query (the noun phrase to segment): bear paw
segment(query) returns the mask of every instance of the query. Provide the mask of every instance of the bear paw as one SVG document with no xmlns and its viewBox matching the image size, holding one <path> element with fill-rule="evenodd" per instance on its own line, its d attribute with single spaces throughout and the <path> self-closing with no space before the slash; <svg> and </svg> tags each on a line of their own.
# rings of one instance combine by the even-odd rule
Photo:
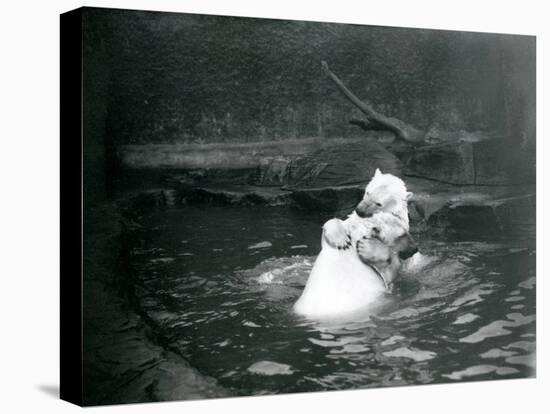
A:
<svg viewBox="0 0 550 414">
<path fill-rule="evenodd" d="M 383 243 L 376 239 L 370 239 L 365 236 L 357 242 L 356 245 L 356 251 L 360 259 L 366 264 L 387 263 L 391 262 L 391 251 L 388 246 L 384 245 Z"/>
<path fill-rule="evenodd" d="M 369 254 L 369 243 L 368 243 L 366 238 L 364 236 L 363 238 L 356 242 L 356 250 L 359 257 L 363 262 L 367 263 L 371 261 L 372 261 L 373 257 Z"/>
<path fill-rule="evenodd" d="M 327 221 L 323 227 L 323 238 L 330 246 L 339 250 L 348 250 L 351 246 L 351 238 L 341 220 L 337 219 L 332 219 Z"/>
</svg>

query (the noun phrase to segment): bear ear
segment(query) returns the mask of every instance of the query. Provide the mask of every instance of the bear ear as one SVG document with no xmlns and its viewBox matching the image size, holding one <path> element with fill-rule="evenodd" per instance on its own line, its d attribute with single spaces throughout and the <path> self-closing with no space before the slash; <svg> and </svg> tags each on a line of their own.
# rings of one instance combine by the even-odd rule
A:
<svg viewBox="0 0 550 414">
<path fill-rule="evenodd" d="M 413 193 L 411 192 L 407 192 L 406 195 L 405 201 L 406 199 L 407 201 L 411 199 L 413 195 Z"/>
<path fill-rule="evenodd" d="M 382 174 L 379 168 L 378 167 L 375 171 L 374 177 L 376 177 L 380 175 L 382 175 Z"/>
</svg>

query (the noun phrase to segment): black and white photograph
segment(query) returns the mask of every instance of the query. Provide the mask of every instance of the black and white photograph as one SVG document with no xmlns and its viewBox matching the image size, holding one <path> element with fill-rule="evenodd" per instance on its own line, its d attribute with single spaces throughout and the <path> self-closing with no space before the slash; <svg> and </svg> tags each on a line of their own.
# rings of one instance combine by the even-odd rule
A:
<svg viewBox="0 0 550 414">
<path fill-rule="evenodd" d="M 63 133 L 64 102 L 62 73 L 62 148 L 82 145 L 83 240 L 81 405 L 96 405 L 329 391 L 536 377 L 536 36 L 98 8 L 85 7 L 61 16 L 62 58 L 64 36 L 71 36 L 76 18 L 82 39 L 82 137 Z"/>
<path fill-rule="evenodd" d="M 548 387 L 547 282 L 548 211 L 546 119 L 549 82 L 545 82 L 550 45 L 543 4 L 534 0 L 437 2 L 432 0 L 378 2 L 283 0 L 109 0 L 6 3 L 2 15 L 2 147 L 0 164 L 3 199 L 0 217 L 2 362 L 0 412 L 74 413 L 83 409 L 126 413 L 171 412 L 244 414 L 393 412 L 462 414 L 474 412 L 518 413 L 543 411 Z"/>
</svg>

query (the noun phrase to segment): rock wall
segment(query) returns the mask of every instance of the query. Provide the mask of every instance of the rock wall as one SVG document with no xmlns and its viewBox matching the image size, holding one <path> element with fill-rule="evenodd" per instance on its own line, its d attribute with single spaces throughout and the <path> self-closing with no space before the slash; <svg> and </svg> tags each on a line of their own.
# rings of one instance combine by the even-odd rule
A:
<svg viewBox="0 0 550 414">
<path fill-rule="evenodd" d="M 328 61 L 332 70 L 362 99 L 367 99 L 380 111 L 430 131 L 498 131 L 500 136 L 513 135 L 534 145 L 535 73 L 535 37 L 325 23 L 99 9 L 87 9 L 85 41 L 92 48 L 105 48 L 105 53 L 90 56 L 87 65 L 94 71 L 109 71 L 103 81 L 107 90 L 106 134 L 117 144 L 188 142 L 265 141 L 290 138 L 363 136 L 365 131 L 348 124 L 349 118 L 362 116 L 342 98 L 321 71 L 320 60 Z"/>
<path fill-rule="evenodd" d="M 415 176 L 457 185 L 515 185 L 535 182 L 535 170 L 534 166 L 523 151 L 509 151 L 513 144 L 506 145 L 509 140 L 503 139 L 491 139 L 478 142 L 461 142 L 421 147 L 413 150 L 409 153 L 403 155 L 405 163 L 404 174 L 410 176 Z"/>
</svg>

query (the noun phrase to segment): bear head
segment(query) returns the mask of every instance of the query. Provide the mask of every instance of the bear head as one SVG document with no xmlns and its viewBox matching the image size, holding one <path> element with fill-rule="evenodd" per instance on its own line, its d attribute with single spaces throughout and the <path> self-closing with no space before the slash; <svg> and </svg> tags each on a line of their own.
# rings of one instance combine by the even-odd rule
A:
<svg viewBox="0 0 550 414">
<path fill-rule="evenodd" d="M 378 212 L 388 212 L 396 215 L 404 221 L 408 226 L 408 215 L 407 202 L 412 197 L 412 193 L 408 191 L 403 181 L 399 178 L 391 174 L 384 174 L 378 169 L 376 169 L 374 176 L 366 186 L 364 196 L 360 203 L 356 207 L 355 211 L 357 215 L 364 218 L 369 217 Z"/>
</svg>

